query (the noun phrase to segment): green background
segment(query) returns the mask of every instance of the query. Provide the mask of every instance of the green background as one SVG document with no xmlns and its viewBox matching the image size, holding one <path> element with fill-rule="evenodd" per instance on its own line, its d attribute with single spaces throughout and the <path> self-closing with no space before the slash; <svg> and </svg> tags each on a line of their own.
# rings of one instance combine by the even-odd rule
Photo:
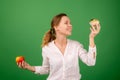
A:
<svg viewBox="0 0 120 80">
<path fill-rule="evenodd" d="M 89 29 L 90 25 L 89 24 L 89 20 L 92 18 L 96 18 L 100 20 L 101 24 L 101 31 L 99 35 L 95 38 L 95 42 L 97 46 L 97 58 L 96 65 L 91 67 L 87 66 L 83 63 L 80 60 L 80 67 L 82 76 L 82 80 L 119 80 L 120 78 L 120 74 L 119 70 L 120 64 L 119 60 L 120 58 L 120 54 L 119 47 L 120 43 L 119 32 L 120 28 L 119 21 L 120 16 L 118 15 L 120 14 L 119 9 L 119 0 L 58 0 L 7 0 L 0 0 L 0 80 L 46 80 L 47 76 L 48 75 L 37 75 L 29 71 L 21 69 L 18 68 L 15 61 L 16 56 L 23 55 L 28 63 L 32 65 L 41 65 L 42 63 L 41 48 L 40 46 L 42 42 L 42 38 L 45 32 L 49 29 L 50 29 L 50 23 L 53 16 L 57 14 L 62 12 L 68 14 L 71 20 L 73 26 L 73 30 L 72 35 L 68 38 L 76 40 L 80 42 L 84 45 L 84 48 L 88 49 L 89 41 L 88 43 L 90 30 Z"/>
</svg>

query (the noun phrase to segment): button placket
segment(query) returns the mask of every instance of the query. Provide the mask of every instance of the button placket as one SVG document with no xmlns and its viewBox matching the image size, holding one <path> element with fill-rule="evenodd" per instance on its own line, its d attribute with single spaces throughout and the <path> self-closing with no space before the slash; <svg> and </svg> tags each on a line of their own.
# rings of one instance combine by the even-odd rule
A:
<svg viewBox="0 0 120 80">
<path fill-rule="evenodd" d="M 65 60 L 63 56 L 63 80 L 65 79 Z"/>
</svg>

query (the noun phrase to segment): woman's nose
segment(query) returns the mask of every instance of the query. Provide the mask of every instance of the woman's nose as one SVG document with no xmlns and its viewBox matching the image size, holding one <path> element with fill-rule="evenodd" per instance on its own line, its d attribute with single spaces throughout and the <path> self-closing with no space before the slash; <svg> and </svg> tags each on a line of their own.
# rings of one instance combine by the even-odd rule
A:
<svg viewBox="0 0 120 80">
<path fill-rule="evenodd" d="M 69 28 L 72 29 L 72 25 L 70 23 Z"/>
<path fill-rule="evenodd" d="M 72 27 L 72 24 L 69 24 L 69 27 Z"/>
</svg>

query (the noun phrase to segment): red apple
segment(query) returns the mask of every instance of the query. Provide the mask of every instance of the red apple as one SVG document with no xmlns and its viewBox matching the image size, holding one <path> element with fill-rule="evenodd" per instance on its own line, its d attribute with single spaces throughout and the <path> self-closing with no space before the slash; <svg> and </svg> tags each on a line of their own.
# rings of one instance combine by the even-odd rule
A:
<svg viewBox="0 0 120 80">
<path fill-rule="evenodd" d="M 24 61 L 24 59 L 25 61 L 24 56 L 17 56 L 16 59 L 17 64 L 18 63 Z"/>
</svg>

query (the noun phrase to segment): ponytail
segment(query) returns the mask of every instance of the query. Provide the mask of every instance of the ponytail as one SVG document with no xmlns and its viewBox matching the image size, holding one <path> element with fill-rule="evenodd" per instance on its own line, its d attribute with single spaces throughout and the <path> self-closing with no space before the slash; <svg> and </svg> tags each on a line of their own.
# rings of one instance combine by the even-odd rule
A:
<svg viewBox="0 0 120 80">
<path fill-rule="evenodd" d="M 56 39 L 55 35 L 55 31 L 54 28 L 52 28 L 46 32 L 43 38 L 42 47 L 45 47 L 43 46 L 48 45 L 48 43 Z"/>
</svg>

